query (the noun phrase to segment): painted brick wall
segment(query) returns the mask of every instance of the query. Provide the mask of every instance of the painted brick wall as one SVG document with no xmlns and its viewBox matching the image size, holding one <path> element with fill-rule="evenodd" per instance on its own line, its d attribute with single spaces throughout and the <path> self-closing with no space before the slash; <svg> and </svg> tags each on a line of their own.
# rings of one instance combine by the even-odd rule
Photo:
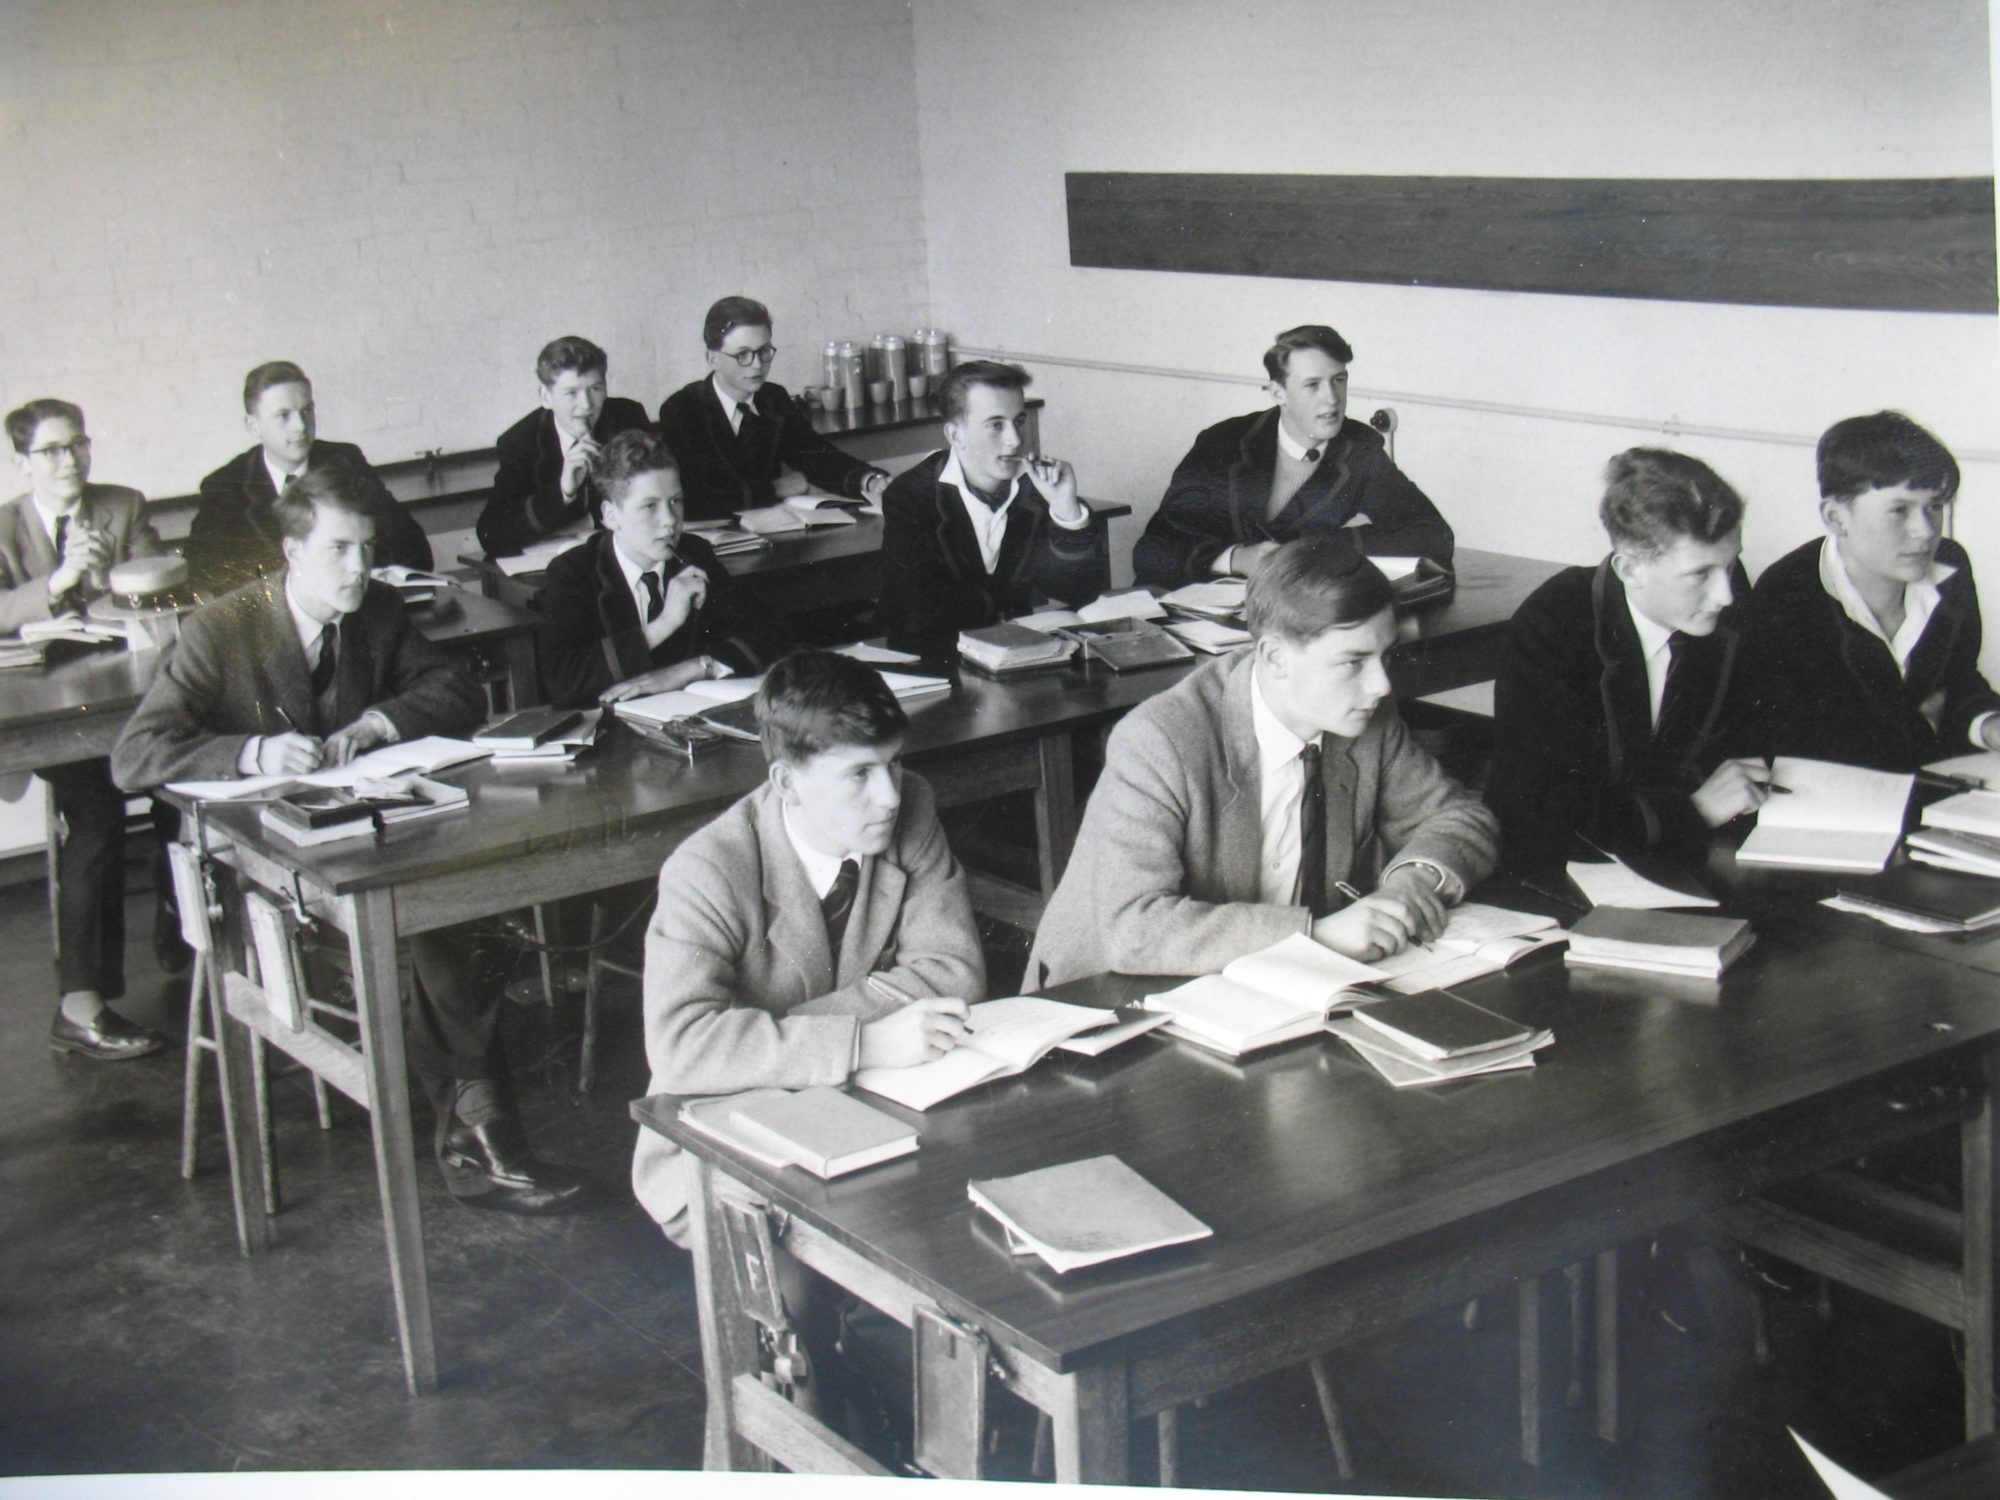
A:
<svg viewBox="0 0 2000 1500">
<path fill-rule="evenodd" d="M 743 290 L 775 307 L 781 383 L 804 384 L 825 338 L 918 327 L 928 314 L 910 12 L 902 0 L 175 0 L 11 0 L 0 12 L 0 256 L 0 405 L 57 393 L 83 403 L 98 441 L 97 476 L 176 494 L 245 443 L 236 391 L 253 363 L 292 357 L 315 378 L 323 434 L 359 442 L 379 461 L 486 444 L 534 402 L 533 355 L 550 336 L 582 332 L 612 352 L 612 389 L 656 407 L 667 391 L 701 373 L 699 316 L 714 296 Z"/>
</svg>

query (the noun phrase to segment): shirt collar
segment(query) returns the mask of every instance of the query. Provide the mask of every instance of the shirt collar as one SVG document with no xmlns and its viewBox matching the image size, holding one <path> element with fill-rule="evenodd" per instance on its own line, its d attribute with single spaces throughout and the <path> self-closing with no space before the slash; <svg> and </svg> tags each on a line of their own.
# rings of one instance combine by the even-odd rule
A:
<svg viewBox="0 0 2000 1500">
<path fill-rule="evenodd" d="M 740 398 L 732 396 L 720 386 L 718 377 L 712 374 L 709 382 L 711 390 L 721 407 L 726 418 L 734 422 L 736 415 L 736 407 L 740 404 L 747 405 L 752 413 L 760 414 L 754 393 L 751 397 Z"/>
<path fill-rule="evenodd" d="M 818 896 L 824 897 L 834 883 L 844 859 L 854 859 L 858 867 L 863 856 L 851 853 L 844 856 L 828 854 L 809 845 L 800 835 L 794 826 L 787 807 L 781 807 L 781 816 L 785 833 L 800 861 L 809 882 Z"/>
<path fill-rule="evenodd" d="M 1296 462 L 1305 462 L 1311 446 L 1298 443 L 1291 435 L 1280 414 L 1277 420 L 1278 445 L 1287 457 Z M 1324 445 L 1319 445 L 1323 453 Z"/>
<path fill-rule="evenodd" d="M 956 450 L 950 450 L 946 463 L 939 475 L 939 483 L 953 485 L 967 502 L 984 504 L 976 498 L 966 478 Z M 994 508 L 996 514 L 1006 509 L 1019 495 L 1025 472 L 1017 472 L 1001 505 Z"/>
<path fill-rule="evenodd" d="M 1260 771 L 1267 781 L 1271 772 L 1297 760 L 1308 742 L 1286 727 L 1267 703 L 1253 663 L 1251 671 L 1251 714 L 1253 733 L 1258 747 Z"/>
<path fill-rule="evenodd" d="M 1835 539 L 1828 537 L 1823 540 L 1819 562 L 1820 580 L 1827 593 L 1836 600 L 1855 623 L 1895 649 L 1896 643 L 1891 641 L 1853 581 Z M 1915 633 L 1919 635 L 1940 601 L 1940 585 L 1956 573 L 1956 567 L 1938 562 L 1934 559 L 1925 578 L 1906 584 L 1904 594 L 1906 622 L 1902 634 L 1909 635 L 1911 621 L 1921 621 Z"/>
<path fill-rule="evenodd" d="M 272 481 L 274 494 L 282 494 L 288 480 L 295 476 L 280 468 L 272 461 L 268 452 L 260 449 L 260 458 Z M 301 476 L 307 470 L 303 467 L 298 472 Z"/>
<path fill-rule="evenodd" d="M 45 532 L 53 545 L 58 518 L 69 516 L 74 521 L 83 515 L 82 496 L 68 511 L 56 511 L 47 506 L 38 493 L 30 490 L 30 499 L 43 525 Z"/>
<path fill-rule="evenodd" d="M 636 594 L 641 587 L 640 581 L 645 572 L 662 570 L 664 563 L 642 564 L 636 562 L 624 553 L 615 536 L 607 534 L 609 547 L 631 590 Z"/>
<path fill-rule="evenodd" d="M 1642 658 L 1650 660 L 1669 648 L 1674 631 L 1669 627 L 1661 625 L 1643 612 L 1631 599 L 1629 593 L 1625 596 L 1627 609 L 1640 641 Z"/>
<path fill-rule="evenodd" d="M 327 623 L 333 624 L 337 630 L 342 617 L 336 613 L 332 621 L 324 622 L 314 619 L 302 606 L 294 590 L 292 574 L 287 569 L 284 589 L 287 606 L 302 646 L 310 652 L 315 646 Z"/>
</svg>

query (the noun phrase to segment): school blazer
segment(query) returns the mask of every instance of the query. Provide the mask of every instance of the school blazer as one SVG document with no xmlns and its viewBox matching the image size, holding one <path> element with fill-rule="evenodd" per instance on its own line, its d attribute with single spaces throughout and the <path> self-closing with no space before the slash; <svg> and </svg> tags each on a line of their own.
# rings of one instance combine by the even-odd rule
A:
<svg viewBox="0 0 2000 1500">
<path fill-rule="evenodd" d="M 1048 598 L 1075 605 L 1097 596 L 1108 584 L 1107 569 L 1095 528 L 1065 529 L 1051 520 L 1048 501 L 1025 473 L 1010 508 L 995 571 L 987 573 L 961 491 L 938 477 L 951 456 L 941 449 L 892 481 L 884 493 L 883 577 L 878 622 L 887 633 L 901 637 L 950 637 L 1034 610 Z"/>
<path fill-rule="evenodd" d="M 661 868 L 658 902 L 647 933 L 643 982 L 643 1023 L 651 1093 L 712 1094 L 766 1086 L 791 1088 L 842 1084 L 853 1070 L 859 1026 L 899 1007 L 865 981 L 875 973 L 908 997 L 983 998 L 986 974 L 964 873 L 945 841 L 928 784 L 905 771 L 901 809 L 889 849 L 862 861 L 859 884 L 839 954 L 831 953 L 818 899 L 784 829 L 780 799 L 767 781 L 682 844 Z M 688 1202 L 677 1148 L 651 1131 L 639 1132 L 632 1179 L 640 1203 L 662 1225 L 675 1220 Z"/>
<path fill-rule="evenodd" d="M 760 508 L 775 503 L 774 482 L 787 465 L 804 476 L 816 489 L 859 500 L 863 480 L 880 470 L 842 451 L 814 429 L 809 414 L 783 387 L 767 382 L 756 395 L 756 413 L 744 421 L 740 432 L 733 432 L 708 376 L 669 395 L 659 411 L 660 432 L 680 467 L 689 519 L 721 519 L 744 509 Z"/>
<path fill-rule="evenodd" d="M 1832 760 L 1897 772 L 1911 772 L 1927 762 L 1972 751 L 1970 727 L 1979 714 L 2000 709 L 2000 700 L 1978 669 L 1983 631 L 1977 591 L 1967 554 L 1956 540 L 1941 540 L 1936 559 L 1957 571 L 1940 586 L 1940 602 L 1911 656 L 1907 678 L 1900 673 L 1886 643 L 1853 622 L 1819 581 L 1821 538 L 1792 551 L 1764 572 L 1751 599 L 1746 635 L 1751 644 L 1759 742 L 1768 752 Z M 1923 711 L 1935 709 L 1937 728 Z"/>
<path fill-rule="evenodd" d="M 370 708 L 381 710 L 405 741 L 433 734 L 464 736 L 484 718 L 484 693 L 463 669 L 410 625 L 399 596 L 387 585 L 371 583 L 359 608 L 342 622 L 332 712 L 322 718 L 314 703 L 305 656 L 287 604 L 281 575 L 251 583 L 188 615 L 156 678 L 113 748 L 112 777 L 125 790 L 138 791 L 176 780 L 232 778 L 247 737 L 285 733 L 290 726 L 322 736 L 344 727 Z"/>
<path fill-rule="evenodd" d="M 609 533 L 599 532 L 553 560 L 546 572 L 539 602 L 542 614 L 537 657 L 546 701 L 562 708 L 592 706 L 606 687 L 652 669 L 705 654 L 713 655 L 739 673 L 758 673 L 773 660 L 781 644 L 702 538 L 688 532 L 677 543 L 685 564 L 701 568 L 710 579 L 706 603 L 679 629 L 654 648 L 647 648 L 637 602 L 620 568 Z"/>
<path fill-rule="evenodd" d="M 1370 556 L 1423 556 L 1449 564 L 1454 552 L 1454 533 L 1429 499 L 1388 457 L 1381 436 L 1365 424 L 1348 418 L 1311 475 L 1274 520 L 1264 519 L 1277 469 L 1279 414 L 1276 407 L 1226 420 L 1203 431 L 1177 467 L 1133 554 L 1136 582 L 1172 588 L 1210 576 L 1215 559 L 1229 546 L 1312 535 L 1340 538 Z M 1366 514 L 1368 524 L 1348 526 L 1353 517 Z"/>
<path fill-rule="evenodd" d="M 562 448 L 553 412 L 542 406 L 511 426 L 496 442 L 498 465 L 492 491 L 475 525 L 480 545 L 490 555 L 516 554 L 536 540 L 594 514 L 598 493 L 594 479 L 586 479 L 574 503 L 561 494 Z M 623 432 L 652 426 L 644 407 L 630 398 L 608 397 L 592 427 L 592 436 L 600 445 Z"/>
<path fill-rule="evenodd" d="M 277 495 L 260 447 L 253 446 L 202 479 L 198 505 L 183 547 L 193 592 L 202 601 L 214 600 L 256 578 L 282 572 L 285 565 L 273 503 Z M 376 564 L 429 569 L 434 561 L 429 542 L 415 516 L 389 493 L 357 445 L 316 439 L 308 454 L 307 472 L 340 465 L 357 471 L 369 484 L 376 523 Z"/>
<path fill-rule="evenodd" d="M 1668 684 L 1657 729 L 1652 725 L 1647 671 L 1625 591 L 1607 559 L 1595 567 L 1571 567 L 1551 577 L 1523 602 L 1510 625 L 1495 688 L 1495 751 L 1484 796 L 1499 819 L 1507 865 L 1523 872 L 1553 868 L 1580 854 L 1576 834 L 1614 852 L 1691 851 L 1702 845 L 1707 829 L 1690 798 L 1725 757 L 1746 752 L 1748 700 L 1738 605 L 1726 610 L 1713 634 L 1683 640 Z M 1739 567 L 1734 578 L 1738 600 L 1748 595 L 1748 584 Z"/>
<path fill-rule="evenodd" d="M 1239 955 L 1311 928 L 1307 907 L 1263 904 L 1258 893 L 1261 858 L 1260 773 L 1251 713 L 1252 652 L 1211 661 L 1125 717 L 1112 733 L 1069 865 L 1045 911 L 1029 958 L 1029 982 L 1052 984 L 1105 971 L 1139 974 L 1210 973 Z M 1412 739 L 1390 699 L 1352 741 L 1329 737 L 1320 767 L 1325 789 L 1327 876 L 1368 888 L 1398 858 L 1424 859 L 1455 873 L 1469 890 L 1493 870 L 1498 848 L 1494 816 Z"/>
<path fill-rule="evenodd" d="M 49 618 L 56 612 L 45 580 L 61 561 L 30 495 L 24 494 L 0 504 L 0 633 L 13 634 L 25 623 Z M 161 555 L 166 549 L 145 515 L 145 497 L 137 490 L 120 486 L 87 483 L 76 516 L 110 540 L 110 565 L 132 558 Z"/>
</svg>

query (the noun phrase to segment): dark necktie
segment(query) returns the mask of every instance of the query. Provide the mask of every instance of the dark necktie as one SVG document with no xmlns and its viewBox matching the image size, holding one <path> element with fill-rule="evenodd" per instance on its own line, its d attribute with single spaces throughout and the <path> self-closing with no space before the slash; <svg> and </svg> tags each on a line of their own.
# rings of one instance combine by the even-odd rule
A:
<svg viewBox="0 0 2000 1500">
<path fill-rule="evenodd" d="M 62 559 L 65 549 L 70 517 L 66 514 L 57 517 L 54 532 L 54 549 L 58 565 Z"/>
<path fill-rule="evenodd" d="M 1655 722 L 1655 728 L 1664 723 L 1674 687 L 1676 676 L 1681 665 L 1683 650 L 1691 638 L 1680 631 L 1673 631 L 1668 638 L 1669 661 L 1662 685 L 1659 713 Z"/>
<path fill-rule="evenodd" d="M 829 941 L 829 947 L 837 968 L 843 939 L 858 887 L 858 862 L 849 857 L 843 860 L 835 879 L 820 901 Z"/>
<path fill-rule="evenodd" d="M 1306 450 L 1304 457 L 1306 462 L 1315 465 L 1319 462 L 1323 451 L 1318 447 L 1313 447 Z"/>
<path fill-rule="evenodd" d="M 1317 739 L 1304 745 L 1299 758 L 1304 772 L 1300 806 L 1300 855 L 1297 894 L 1297 903 L 1306 906 L 1315 918 L 1326 914 L 1326 848 L 1324 787 L 1321 777 L 1321 745 Z"/>
<path fill-rule="evenodd" d="M 660 617 L 664 607 L 664 593 L 657 570 L 649 570 L 642 574 L 642 579 L 648 598 L 646 622 L 650 623 Z"/>
<path fill-rule="evenodd" d="M 319 638 L 319 653 L 312 667 L 309 681 L 312 694 L 316 701 L 324 697 L 333 682 L 337 666 L 337 646 L 338 630 L 336 622 L 328 622 L 323 628 Z"/>
</svg>

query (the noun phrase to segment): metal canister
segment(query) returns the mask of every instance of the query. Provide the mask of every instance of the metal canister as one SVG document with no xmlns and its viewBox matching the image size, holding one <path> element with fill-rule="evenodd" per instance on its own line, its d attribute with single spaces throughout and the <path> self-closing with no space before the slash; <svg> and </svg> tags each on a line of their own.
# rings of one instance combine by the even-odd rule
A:
<svg viewBox="0 0 2000 1500">
<path fill-rule="evenodd" d="M 917 352 L 917 364 L 922 373 L 934 380 L 948 372 L 950 365 L 949 335 L 944 331 L 933 329 L 918 329 L 914 335 Z"/>
<path fill-rule="evenodd" d="M 867 406 L 866 378 L 863 355 L 860 346 L 852 341 L 841 341 L 838 346 L 839 358 L 839 384 L 843 387 L 845 404 L 848 410 L 858 412 Z"/>
<path fill-rule="evenodd" d="M 828 340 L 823 351 L 823 367 L 821 385 L 828 387 L 837 387 L 843 384 L 840 361 L 842 345 L 838 340 Z"/>
<path fill-rule="evenodd" d="M 902 402 L 908 398 L 908 359 L 906 342 L 900 335 L 886 334 L 879 337 L 882 356 L 882 368 L 880 377 L 891 383 L 891 401 Z"/>
<path fill-rule="evenodd" d="M 885 378 L 883 361 L 885 336 L 878 334 L 871 337 L 867 346 L 866 361 L 866 376 L 869 381 Z"/>
</svg>

